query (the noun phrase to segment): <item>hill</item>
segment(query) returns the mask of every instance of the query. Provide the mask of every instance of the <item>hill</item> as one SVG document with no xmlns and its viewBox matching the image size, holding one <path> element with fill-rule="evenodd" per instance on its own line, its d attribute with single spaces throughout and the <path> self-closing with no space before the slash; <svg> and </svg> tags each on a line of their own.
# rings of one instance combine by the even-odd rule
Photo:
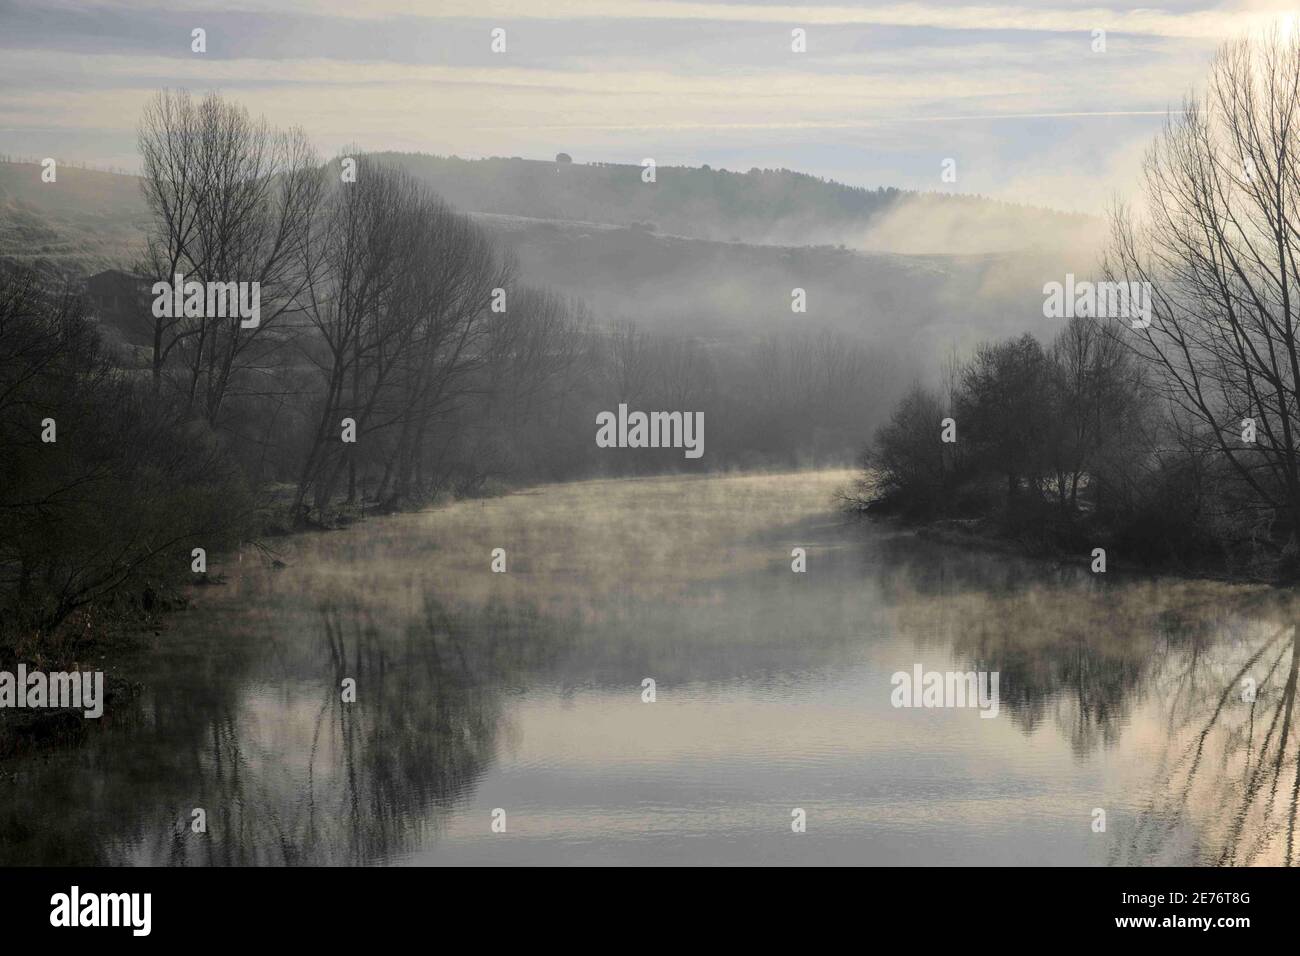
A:
<svg viewBox="0 0 1300 956">
<path fill-rule="evenodd" d="M 932 372 L 945 349 L 1026 331 L 1048 334 L 1041 311 L 1043 283 L 1069 272 L 1087 274 L 1093 264 L 1098 221 L 974 198 L 856 189 L 785 171 L 739 174 L 707 169 L 659 169 L 656 184 L 642 184 L 639 167 L 505 160 L 470 161 L 404 154 L 384 154 L 480 221 L 519 259 L 523 280 L 588 302 L 599 321 L 629 320 L 646 329 L 681 332 L 720 341 L 800 328 L 834 328 L 900 356 L 919 373 Z M 129 265 L 142 247 L 146 213 L 136 177 L 63 167 L 55 184 L 41 183 L 39 165 L 0 163 L 0 257 L 36 261 L 76 276 Z M 791 290 L 807 292 L 807 314 L 791 313 Z M 1022 248 L 997 248 L 1016 235 Z"/>
<path fill-rule="evenodd" d="M 649 226 L 659 233 L 711 240 L 782 245 L 845 245 L 859 249 L 905 253 L 962 253 L 1008 251 L 1036 246 L 1045 237 L 1065 237 L 1095 228 L 1096 222 L 1088 217 L 954 193 L 915 193 L 887 187 L 872 189 L 853 187 L 786 169 L 753 169 L 743 173 L 705 167 L 657 167 L 655 183 L 643 183 L 641 166 L 624 164 L 555 162 L 509 158 L 469 159 L 389 152 L 376 155 L 411 172 L 459 208 L 469 211 L 551 220 Z"/>
<path fill-rule="evenodd" d="M 137 177 L 64 166 L 57 167 L 55 183 L 46 183 L 41 180 L 42 167 L 33 163 L 0 163 L 0 258 L 42 262 L 65 273 L 83 275 L 128 263 L 142 248 L 147 215 Z"/>
</svg>

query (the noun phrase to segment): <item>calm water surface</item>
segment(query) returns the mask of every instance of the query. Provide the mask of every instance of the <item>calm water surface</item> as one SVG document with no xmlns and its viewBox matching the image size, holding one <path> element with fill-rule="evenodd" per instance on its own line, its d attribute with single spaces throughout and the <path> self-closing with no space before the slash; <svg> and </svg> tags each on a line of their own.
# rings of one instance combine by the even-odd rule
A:
<svg viewBox="0 0 1300 956">
<path fill-rule="evenodd" d="M 372 521 L 352 529 L 283 542 L 279 571 L 252 549 L 226 571 L 228 585 L 204 589 L 140 657 L 141 696 L 114 706 L 81 746 L 0 764 L 0 863 L 347 864 L 742 863 L 1015 864 L 1281 863 L 1297 857 L 1296 600 L 1267 589 L 1088 572 L 950 548 L 838 518 L 831 499 L 847 472 L 588 482 Z M 927 670 L 999 671 L 1000 714 L 983 720 L 976 709 L 894 709 L 890 676 L 920 663 Z M 208 833 L 189 832 L 192 808 L 207 810 Z M 807 549 L 808 573 L 792 574 L 790 550 Z M 506 549 L 508 573 L 489 572 L 492 549 Z M 791 809 L 807 811 L 807 833 L 791 833 Z M 341 703 L 343 679 L 356 679 L 357 703 Z M 655 679 L 657 702 L 642 703 L 642 679 Z M 493 809 L 506 810 L 506 833 L 491 832 Z M 1106 810 L 1106 833 L 1093 833 L 1094 807 Z M 1243 679 L 1255 680 L 1256 701 L 1242 702 Z"/>
</svg>

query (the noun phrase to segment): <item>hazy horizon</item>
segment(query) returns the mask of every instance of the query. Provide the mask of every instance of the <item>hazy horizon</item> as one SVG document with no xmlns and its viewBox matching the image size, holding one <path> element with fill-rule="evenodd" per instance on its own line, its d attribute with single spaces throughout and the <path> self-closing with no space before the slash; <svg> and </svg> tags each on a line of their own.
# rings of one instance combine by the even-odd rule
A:
<svg viewBox="0 0 1300 956">
<path fill-rule="evenodd" d="M 1216 46 L 1232 35 L 1262 28 L 1287 9 L 1278 2 L 1235 4 L 1184 2 L 1130 11 L 1074 3 L 977 5 L 958 3 L 787 6 L 761 2 L 685 3 L 632 0 L 572 0 L 533 10 L 511 0 L 431 5 L 392 0 L 366 4 L 237 1 L 233 8 L 198 1 L 143 8 L 117 1 L 0 2 L 0 153 L 48 155 L 136 172 L 135 127 L 143 105 L 160 88 L 219 89 L 277 125 L 300 125 L 326 156 L 352 144 L 364 150 L 546 159 L 565 151 L 577 162 L 639 163 L 649 156 L 662 166 L 787 168 L 854 186 L 957 192 L 1069 211 L 1100 213 L 1115 195 L 1131 195 L 1144 149 L 1167 116 L 1200 81 Z M 191 52 L 191 31 L 206 30 L 206 53 Z M 806 30 L 806 52 L 792 52 L 792 29 Z M 505 29 L 505 51 L 492 52 L 492 30 Z M 942 180 L 944 160 L 955 161 L 956 182 Z M 1095 51 L 1097 29 L 1106 31 L 1104 52 Z"/>
</svg>

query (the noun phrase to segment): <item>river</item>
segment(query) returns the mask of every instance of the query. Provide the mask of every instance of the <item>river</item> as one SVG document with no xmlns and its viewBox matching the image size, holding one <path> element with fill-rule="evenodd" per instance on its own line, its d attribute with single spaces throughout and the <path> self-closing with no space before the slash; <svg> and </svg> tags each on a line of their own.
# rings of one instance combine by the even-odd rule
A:
<svg viewBox="0 0 1300 956">
<path fill-rule="evenodd" d="M 253 548 L 219 568 L 228 583 L 203 589 L 138 656 L 139 697 L 114 703 L 81 744 L 0 763 L 0 864 L 219 864 L 1277 864 L 1296 857 L 1296 601 L 1287 591 L 1091 571 L 933 543 L 908 532 L 841 519 L 832 496 L 852 476 L 831 472 L 574 482 L 279 541 L 279 569 Z M 991 720 L 975 707 L 894 707 L 892 674 L 922 670 L 998 673 L 999 707 Z M 806 550 L 806 572 L 792 571 L 792 548 Z"/>
</svg>

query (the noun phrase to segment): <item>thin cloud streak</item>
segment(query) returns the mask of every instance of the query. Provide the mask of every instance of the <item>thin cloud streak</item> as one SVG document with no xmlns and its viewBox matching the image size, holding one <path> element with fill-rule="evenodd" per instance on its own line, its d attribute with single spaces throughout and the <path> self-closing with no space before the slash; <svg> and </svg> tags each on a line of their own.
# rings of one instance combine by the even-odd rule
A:
<svg viewBox="0 0 1300 956">
<path fill-rule="evenodd" d="M 960 30 L 1034 32 L 1108 31 L 1155 36 L 1217 39 L 1242 29 L 1262 26 L 1275 15 L 1289 10 L 1286 2 L 1243 5 L 1185 13 L 1149 8 L 1126 10 L 1101 6 L 1077 9 L 999 4 L 947 5 L 924 3 L 849 5 L 844 4 L 778 5 L 742 3 L 704 3 L 658 0 L 439 0 L 435 8 L 420 0 L 369 0 L 363 4 L 342 0 L 290 0 L 286 2 L 234 0 L 220 8 L 227 11 L 314 14 L 346 19 L 369 20 L 399 17 L 452 20 L 661 20 L 772 23 L 800 26 L 868 25 Z M 167 6 L 169 10 L 213 11 L 211 0 L 180 0 Z M 124 8 L 129 5 L 110 0 L 92 3 L 63 3 L 67 8 Z"/>
</svg>

